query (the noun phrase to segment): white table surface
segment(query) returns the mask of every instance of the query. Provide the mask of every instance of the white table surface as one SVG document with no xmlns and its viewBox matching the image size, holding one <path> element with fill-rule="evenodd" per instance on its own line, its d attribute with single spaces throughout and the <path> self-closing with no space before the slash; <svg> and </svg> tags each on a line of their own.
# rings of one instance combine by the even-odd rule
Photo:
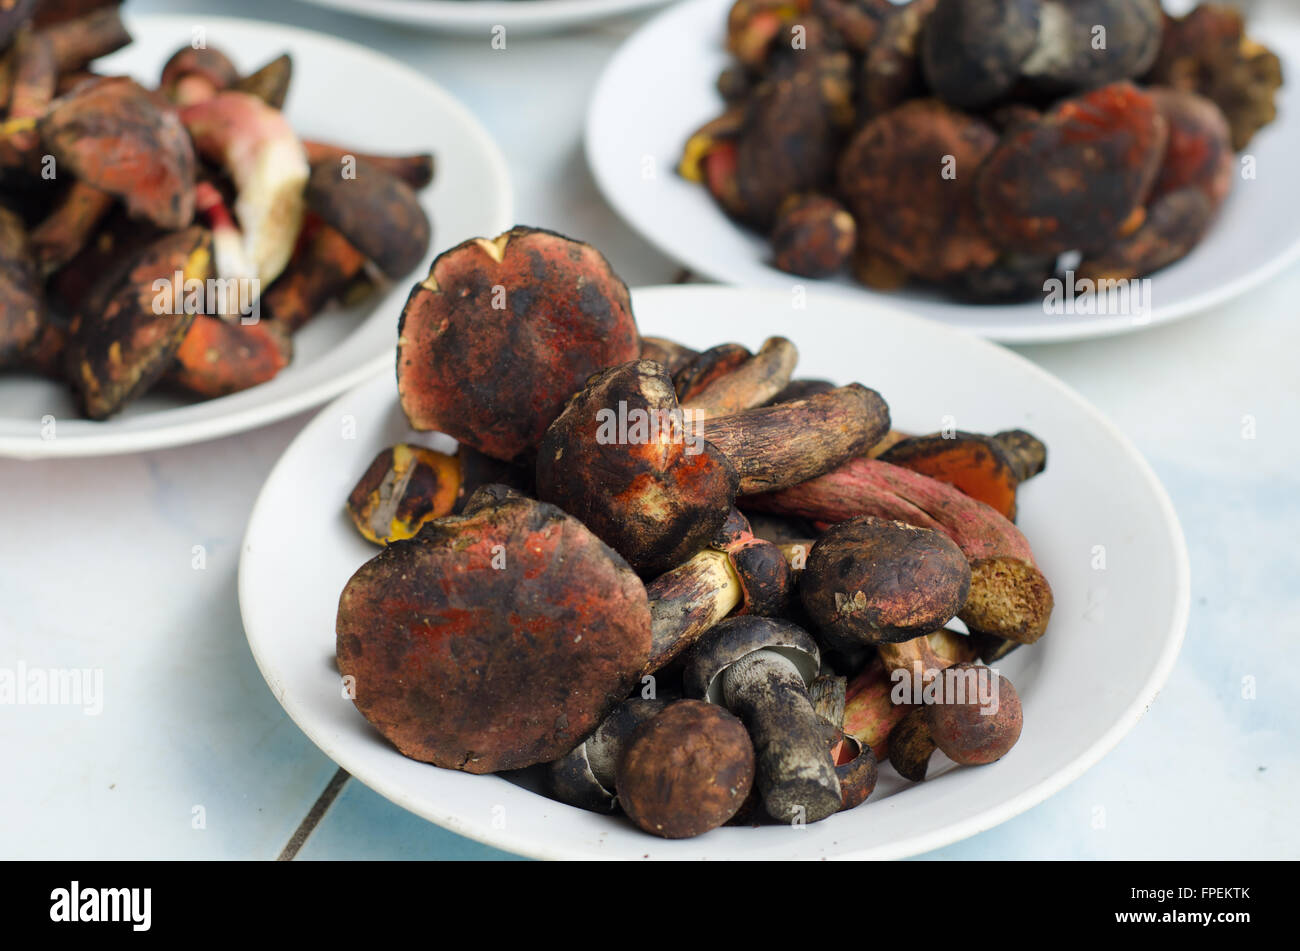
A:
<svg viewBox="0 0 1300 951">
<path fill-rule="evenodd" d="M 7 781 L 0 783 L 0 858 L 276 858 L 337 771 L 289 720 L 266 689 L 245 644 L 234 590 L 239 547 L 250 506 L 268 470 L 310 414 L 218 442 L 130 457 L 28 463 L 0 460 L 0 666 L 103 669 L 103 712 L 93 717 L 69 707 L 0 706 L 0 742 Z M 1300 775 L 1300 693 L 1293 684 L 1300 604 L 1300 399 L 1295 353 L 1300 349 L 1299 267 L 1233 305 L 1172 326 L 1090 343 L 1018 348 L 1091 399 L 1135 441 L 1164 481 L 1182 518 L 1191 552 L 1194 585 L 1190 630 L 1175 672 L 1147 715 L 1115 751 L 1066 790 L 1010 822 L 924 858 L 1012 858 L 1297 857 L 1300 841 L 1294 806 Z M 292 0 L 131 0 L 134 11 L 215 12 L 268 19 L 335 33 L 389 54 L 427 73 L 470 106 L 501 146 L 514 176 L 518 220 L 579 236 L 602 249 L 629 284 L 668 283 L 680 272 L 617 220 L 596 191 L 579 147 L 586 100 L 602 65 L 636 21 L 610 24 L 560 37 L 508 37 L 506 50 L 492 50 L 488 38 L 444 37 L 330 13 Z M 409 815 L 350 779 L 297 854 L 301 858 L 490 858 L 507 857 Z M 205 548 L 206 568 L 194 568 L 195 545 Z M 1243 438 L 1243 418 L 1255 420 L 1255 439 Z"/>
</svg>

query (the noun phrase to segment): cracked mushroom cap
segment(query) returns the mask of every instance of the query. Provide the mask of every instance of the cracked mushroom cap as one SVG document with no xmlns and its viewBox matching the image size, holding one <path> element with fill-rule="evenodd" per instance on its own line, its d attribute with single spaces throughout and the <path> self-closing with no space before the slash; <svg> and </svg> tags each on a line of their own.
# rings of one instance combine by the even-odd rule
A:
<svg viewBox="0 0 1300 951">
<path fill-rule="evenodd" d="M 400 319 L 397 364 L 398 388 L 403 409 L 414 429 L 441 431 L 494 458 L 508 461 L 535 447 L 567 401 L 592 374 L 608 366 L 638 358 L 639 338 L 626 286 L 596 249 L 552 232 L 518 226 L 494 239 L 472 239 L 438 256 L 427 278 L 412 290 Z"/>
<path fill-rule="evenodd" d="M 650 651 L 650 611 L 644 587 L 625 562 L 574 519 L 553 506 L 525 499 L 510 491 L 480 491 L 461 515 L 430 522 L 412 539 L 393 543 L 352 575 L 341 596 L 337 620 L 337 657 L 340 674 L 354 678 L 356 708 L 407 757 L 477 774 L 519 768 L 562 757 L 594 730 L 634 683 Z"/>
<path fill-rule="evenodd" d="M 538 496 L 572 513 L 644 575 L 659 574 L 681 564 L 710 542 L 728 517 L 739 481 L 734 466 L 708 442 L 686 433 L 673 385 L 662 365 L 638 359 L 597 373 L 571 400 L 545 434 L 538 451 L 537 482 Z"/>
</svg>

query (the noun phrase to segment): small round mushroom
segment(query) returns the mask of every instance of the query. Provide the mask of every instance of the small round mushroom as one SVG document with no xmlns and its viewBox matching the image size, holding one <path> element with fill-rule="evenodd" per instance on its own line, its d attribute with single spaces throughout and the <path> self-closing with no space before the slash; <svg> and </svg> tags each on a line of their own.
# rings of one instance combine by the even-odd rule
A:
<svg viewBox="0 0 1300 951">
<path fill-rule="evenodd" d="M 636 697 L 619 703 L 589 737 L 567 754 L 547 766 L 548 778 L 553 795 L 562 802 L 596 812 L 613 812 L 617 807 L 617 767 L 624 750 L 637 728 L 657 715 L 667 704 L 667 700 Z"/>
<path fill-rule="evenodd" d="M 671 704 L 636 730 L 619 759 L 616 783 L 619 801 L 628 817 L 643 830 L 666 838 L 685 838 L 700 835 L 725 823 L 741 807 L 753 784 L 756 753 L 742 721 L 718 706 L 694 700 L 682 700 Z"/>
<path fill-rule="evenodd" d="M 240 79 L 238 69 L 225 53 L 212 46 L 196 47 L 189 43 L 179 49 L 165 64 L 161 74 L 160 89 L 171 101 L 182 107 L 210 98 L 217 93 L 230 87 Z"/>
<path fill-rule="evenodd" d="M 805 194 L 789 196 L 778 210 L 770 239 L 773 251 L 773 263 L 780 270 L 796 275 L 814 278 L 827 277 L 840 271 L 849 261 L 856 243 L 856 225 L 852 216 L 840 203 L 824 195 Z"/>
<path fill-rule="evenodd" d="M 904 778 L 918 783 L 925 778 L 930 757 L 936 747 L 956 764 L 969 766 L 989 764 L 1005 756 L 1020 738 L 1023 722 L 1022 708 L 1017 692 L 1009 680 L 990 668 L 964 663 L 946 670 L 936 701 L 913 709 L 899 723 L 889 737 L 890 762 Z"/>
<path fill-rule="evenodd" d="M 427 278 L 414 288 L 402 312 L 399 328 L 397 369 L 400 403 L 415 429 L 441 431 L 494 458 L 509 461 L 534 448 L 567 401 L 594 372 L 637 357 L 640 345 L 627 288 L 597 249 L 551 232 L 518 226 L 494 239 L 472 239 L 436 257 Z"/>
<path fill-rule="evenodd" d="M 939 0 L 927 21 L 921 39 L 921 56 L 926 78 L 935 94 L 951 105 L 969 109 L 979 108 L 999 100 L 1011 91 L 1020 76 L 1022 65 L 1034 50 L 1039 38 L 1040 0 Z"/>
<path fill-rule="evenodd" d="M 682 678 L 686 695 L 722 704 L 742 718 L 753 740 L 757 758 L 757 781 L 765 812 L 778 822 L 817 821 L 837 812 L 842 806 L 842 794 L 821 721 L 813 708 L 806 689 L 820 667 L 819 651 L 811 636 L 795 625 L 775 619 L 744 616 L 724 620 L 700 640 L 689 658 Z"/>
<path fill-rule="evenodd" d="M 445 767 L 480 773 L 519 768 L 560 758 L 593 731 L 632 687 L 650 652 L 650 615 L 644 587 L 625 562 L 575 519 L 551 505 L 529 500 L 500 485 L 480 488 L 462 514 L 427 523 L 415 538 L 393 543 L 360 568 L 348 582 L 340 598 L 336 629 L 337 669 L 352 681 L 356 708 L 406 756 Z"/>
<path fill-rule="evenodd" d="M 969 592 L 971 572 L 968 559 L 949 537 L 936 531 L 871 516 L 863 516 L 834 525 L 819 538 L 809 554 L 799 587 L 802 603 L 819 630 L 837 642 L 878 645 L 912 640 L 942 627 L 961 610 Z"/>
</svg>

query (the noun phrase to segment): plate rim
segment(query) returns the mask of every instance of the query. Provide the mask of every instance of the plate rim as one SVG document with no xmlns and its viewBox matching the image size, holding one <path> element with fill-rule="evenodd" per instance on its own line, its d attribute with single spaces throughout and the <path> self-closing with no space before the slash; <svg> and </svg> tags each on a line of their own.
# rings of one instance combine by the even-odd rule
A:
<svg viewBox="0 0 1300 951">
<path fill-rule="evenodd" d="M 82 458 L 118 455 L 201 443 L 260 428 L 316 406 L 350 390 L 388 366 L 395 367 L 395 340 L 387 351 L 358 356 L 359 365 L 302 389 L 291 391 L 270 402 L 259 402 L 237 411 L 198 420 L 187 420 L 122 432 L 110 430 L 48 440 L 37 434 L 30 436 L 0 434 L 0 457 L 26 461 L 56 458 Z M 211 29 L 250 30 L 282 38 L 290 54 L 306 42 L 327 51 L 332 49 L 399 73 L 460 122 L 469 133 L 500 186 L 495 195 L 498 222 L 495 231 L 508 230 L 514 219 L 514 186 L 508 163 L 495 140 L 470 109 L 437 81 L 398 59 L 338 36 L 307 28 L 247 18 L 204 14 L 201 21 Z M 187 36 L 195 21 L 195 15 L 160 13 L 127 14 L 123 15 L 129 31 L 138 26 L 161 30 L 176 28 L 179 36 Z M 226 397 L 188 402 L 180 409 L 215 404 Z M 395 296 L 405 281 L 394 282 L 384 297 Z M 0 423 L 33 423 L 29 420 L 0 416 Z M 170 412 L 166 410 L 131 418 L 136 421 Z M 355 325 L 354 332 L 374 316 L 374 310 Z M 347 341 L 346 337 L 325 354 L 333 353 Z"/>
<path fill-rule="evenodd" d="M 1134 728 L 1157 697 L 1173 669 L 1186 635 L 1190 611 L 1190 561 L 1185 537 L 1176 509 L 1158 476 L 1131 440 L 1103 413 L 1068 384 L 1020 354 L 957 327 L 874 302 L 872 306 L 894 319 L 925 324 L 944 334 L 962 337 L 978 348 L 997 350 L 1092 419 L 1124 452 L 1154 498 L 1167 533 L 1166 541 L 1174 557 L 1174 591 L 1169 623 L 1162 635 L 1162 649 L 1145 683 L 1112 724 L 1083 752 L 1055 773 L 1003 801 L 969 817 L 942 824 L 926 832 L 909 835 L 879 846 L 836 853 L 831 859 L 900 858 L 939 848 L 997 826 L 1048 799 L 1095 765 Z M 295 701 L 287 701 L 258 646 L 264 641 L 253 634 L 248 611 L 251 585 L 247 556 L 253 541 L 252 536 L 266 506 L 269 486 L 297 448 L 320 425 L 324 425 L 352 395 L 380 382 L 376 376 L 333 400 L 297 434 L 271 468 L 251 510 L 241 543 L 237 588 L 246 641 L 265 682 L 287 715 L 321 752 L 363 784 L 405 810 L 477 842 L 518 855 L 542 859 L 590 859 L 591 853 L 530 841 L 521 844 L 510 837 L 478 826 L 469 827 L 454 817 L 432 816 L 405 792 L 381 777 L 353 773 L 324 731 L 311 730 L 300 718 L 304 708 Z M 660 285 L 632 290 L 634 307 L 644 306 L 646 298 L 687 294 L 772 296 L 787 304 L 787 295 L 775 288 L 731 288 L 719 285 Z"/>
<path fill-rule="evenodd" d="M 489 29 L 497 25 L 531 32 L 556 31 L 569 27 L 592 24 L 670 4 L 677 0 L 532 0 L 528 3 L 506 0 L 372 0 L 363 7 L 352 0 L 298 0 L 314 7 L 378 21 L 414 25 L 433 30 L 463 33 L 478 29 Z"/>
<path fill-rule="evenodd" d="M 1151 314 L 1142 321 L 1121 317 L 1062 320 L 1055 324 L 1029 323 L 1023 326 L 950 325 L 996 342 L 1016 345 L 1066 343 L 1141 332 L 1201 314 L 1232 301 L 1266 283 L 1300 260 L 1300 230 L 1282 251 L 1234 278 L 1192 298 L 1168 306 L 1152 305 Z M 599 160 L 599 121 L 604 112 L 600 107 L 611 79 L 630 58 L 637 42 L 671 18 L 692 19 L 691 12 L 725 8 L 722 0 L 680 0 L 647 19 L 623 40 L 603 68 L 589 97 L 583 132 L 583 154 L 598 190 L 623 223 L 662 254 L 693 273 L 714 282 L 747 287 L 747 279 L 724 265 L 713 265 L 716 259 L 688 260 L 669 239 L 644 226 L 624 190 L 614 186 L 607 165 Z M 860 286 L 793 277 L 792 279 L 820 292 L 876 301 L 908 310 L 906 300 Z M 1270 26 L 1285 29 L 1293 40 L 1300 37 L 1300 28 L 1290 21 L 1266 20 Z M 919 317 L 947 324 L 945 320 L 918 313 Z M 980 305 L 968 305 L 972 313 L 977 313 Z M 1299 114 L 1291 121 L 1300 122 Z"/>
</svg>

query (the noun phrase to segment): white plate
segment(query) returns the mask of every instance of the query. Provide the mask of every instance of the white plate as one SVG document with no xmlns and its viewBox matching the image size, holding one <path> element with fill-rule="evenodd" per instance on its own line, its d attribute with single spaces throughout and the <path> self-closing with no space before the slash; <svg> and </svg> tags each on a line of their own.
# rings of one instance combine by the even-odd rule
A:
<svg viewBox="0 0 1300 951">
<path fill-rule="evenodd" d="M 455 33 L 486 33 L 500 24 L 510 31 L 528 34 L 555 32 L 576 26 L 585 25 L 663 5 L 672 0 L 301 0 L 311 4 L 357 15 Z"/>
<path fill-rule="evenodd" d="M 424 275 L 434 254 L 467 235 L 494 235 L 512 226 L 512 195 L 507 168 L 498 148 L 470 113 L 445 91 L 413 70 L 355 44 L 300 29 L 218 17 L 127 16 L 135 43 L 96 64 L 101 71 L 129 73 L 148 85 L 156 84 L 164 62 L 202 26 L 208 43 L 227 52 L 241 69 L 252 69 L 286 50 L 293 55 L 295 73 L 286 112 L 295 129 L 303 136 L 376 152 L 433 152 L 436 160 L 435 182 L 419 196 L 433 226 L 432 248 L 418 269 L 358 307 L 329 310 L 294 336 L 294 360 L 271 382 L 225 397 L 201 401 L 155 392 L 146 394 L 108 422 L 80 420 L 68 386 L 32 376 L 0 373 L 0 457 L 84 456 L 140 451 L 210 439 L 260 426 L 322 403 L 357 384 L 394 360 L 394 326 L 411 284 Z M 54 438 L 43 438 L 43 416 L 54 416 Z"/>
<path fill-rule="evenodd" d="M 702 858 L 801 857 L 899 857 L 935 848 L 994 826 L 1045 799 L 1096 763 L 1142 716 L 1174 664 L 1187 622 L 1189 588 L 1187 555 L 1177 516 L 1154 474 L 1127 440 L 1077 394 L 1023 358 L 967 334 L 869 302 L 823 294 L 797 313 L 800 374 L 865 383 L 882 391 L 900 428 L 933 432 L 949 415 L 963 429 L 1029 428 L 1049 445 L 1049 468 L 1020 493 L 1020 523 L 1056 593 L 1056 608 L 1046 638 L 1033 648 L 1016 651 L 1000 666 L 1019 689 L 1026 721 L 1021 741 L 1002 761 L 979 769 L 953 769 L 917 786 L 908 786 L 887 767 L 869 804 L 806 827 L 722 828 L 692 840 L 668 842 L 645 835 L 623 819 L 596 815 L 549 800 L 498 776 L 474 776 L 405 759 L 344 698 L 334 662 L 334 624 L 338 598 L 349 576 L 377 550 L 359 538 L 343 511 L 345 498 L 376 452 L 398 440 L 431 441 L 408 432 L 390 374 L 374 379 L 330 404 L 292 443 L 271 474 L 253 509 L 241 557 L 238 587 L 247 637 L 263 676 L 289 715 L 326 754 L 367 785 L 399 805 L 458 833 L 524 855 L 552 858 L 609 857 Z M 641 328 L 701 347 L 731 338 L 756 347 L 766 335 L 790 330 L 791 299 L 780 292 L 680 285 L 636 291 L 632 297 Z M 1106 570 L 1092 569 L 1098 544 L 1105 546 Z"/>
<path fill-rule="evenodd" d="M 1046 313 L 1041 301 L 1012 305 L 970 305 L 943 299 L 937 293 L 912 290 L 890 294 L 871 291 L 847 279 L 808 282 L 770 267 L 766 238 L 739 228 L 724 215 L 702 186 L 683 181 L 674 170 L 689 134 L 723 109 L 713 83 L 729 60 L 724 48 L 725 15 L 733 0 L 689 0 L 658 15 L 627 40 L 605 68 L 589 107 L 586 134 L 587 159 L 603 194 L 618 213 L 658 249 L 700 275 L 734 285 L 788 287 L 805 282 L 865 299 L 876 298 L 1004 342 L 1047 342 L 1108 335 L 1185 317 L 1219 304 L 1272 277 L 1300 255 L 1300 177 L 1293 174 L 1295 154 L 1300 153 L 1300 27 L 1295 20 L 1273 19 L 1255 32 L 1284 58 L 1289 82 L 1282 95 L 1279 120 L 1259 135 L 1248 151 L 1257 158 L 1258 179 L 1239 181 L 1212 230 L 1191 256 L 1153 276 L 1150 288 L 1151 309 L 1138 320 L 1130 316 L 1061 316 Z"/>
</svg>

